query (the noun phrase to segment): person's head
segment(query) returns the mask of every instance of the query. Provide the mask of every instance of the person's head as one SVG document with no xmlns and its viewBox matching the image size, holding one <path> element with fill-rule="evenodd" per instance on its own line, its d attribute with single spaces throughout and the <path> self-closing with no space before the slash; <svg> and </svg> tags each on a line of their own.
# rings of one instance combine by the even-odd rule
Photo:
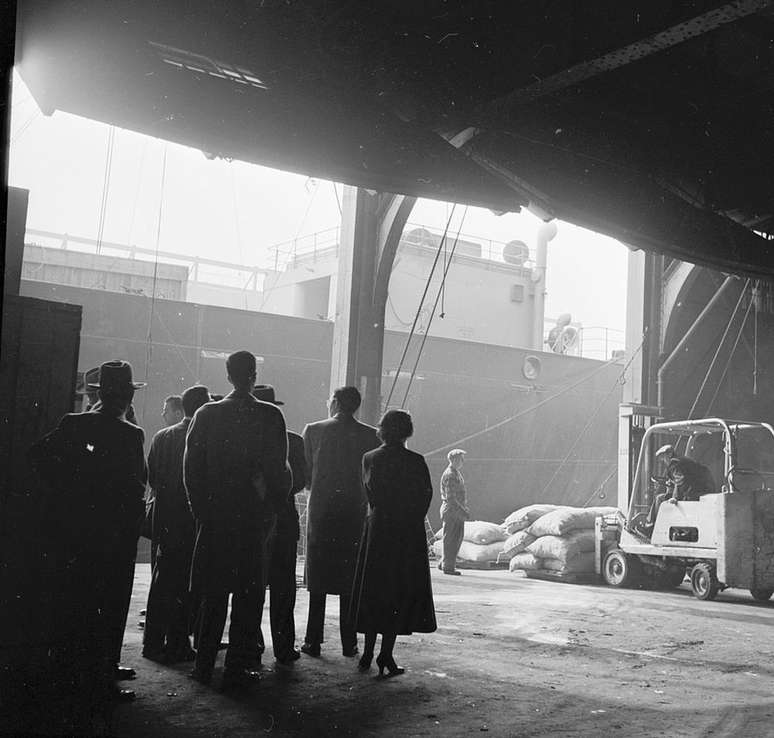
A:
<svg viewBox="0 0 774 738">
<path fill-rule="evenodd" d="M 203 405 L 211 400 L 207 386 L 196 385 L 184 390 L 182 397 L 182 405 L 185 418 L 192 418 L 196 411 Z"/>
<path fill-rule="evenodd" d="M 660 474 L 668 474 L 669 467 L 671 460 L 676 456 L 674 446 L 670 444 L 667 444 L 660 447 L 655 454 L 656 468 Z"/>
<path fill-rule="evenodd" d="M 676 485 L 681 485 L 685 479 L 685 471 L 681 462 L 677 459 L 672 459 L 669 463 L 667 469 L 667 477 Z"/>
<path fill-rule="evenodd" d="M 284 402 L 276 399 L 274 386 L 265 384 L 255 386 L 252 392 L 253 396 L 260 401 L 265 402 L 279 406 L 284 405 Z"/>
<path fill-rule="evenodd" d="M 257 373 L 255 356 L 250 352 L 242 350 L 229 355 L 226 361 L 227 376 L 229 381 L 236 390 L 251 392 L 255 383 Z"/>
<path fill-rule="evenodd" d="M 412 419 L 409 413 L 402 410 L 389 410 L 384 414 L 379 423 L 377 434 L 385 444 L 403 443 L 405 440 L 413 435 L 413 424 Z"/>
<path fill-rule="evenodd" d="M 453 468 L 458 470 L 462 468 L 464 462 L 464 458 L 466 454 L 465 450 L 459 449 L 453 449 L 447 453 L 447 458 L 449 463 Z"/>
<path fill-rule="evenodd" d="M 568 313 L 563 313 L 557 318 L 556 325 L 559 327 L 564 327 L 569 326 L 572 320 L 572 316 Z"/>
<path fill-rule="evenodd" d="M 100 374 L 100 367 L 95 367 L 88 370 L 84 373 L 84 384 L 88 407 L 93 406 L 98 400 L 98 389 Z"/>
<path fill-rule="evenodd" d="M 105 411 L 121 415 L 125 414 L 131 403 L 136 389 L 144 387 L 146 383 L 134 382 L 132 376 L 132 368 L 129 363 L 121 360 L 116 360 L 103 363 L 100 367 L 99 382 L 89 386 L 97 389 L 100 400 Z"/>
<path fill-rule="evenodd" d="M 352 415 L 359 409 L 361 402 L 361 395 L 358 389 L 353 386 L 346 386 L 335 389 L 329 401 L 329 410 L 331 417 L 340 412 L 347 415 Z"/>
<path fill-rule="evenodd" d="M 182 397 L 178 395 L 171 395 L 165 398 L 161 414 L 165 424 L 168 427 L 181 421 L 184 416 L 184 411 Z"/>
</svg>

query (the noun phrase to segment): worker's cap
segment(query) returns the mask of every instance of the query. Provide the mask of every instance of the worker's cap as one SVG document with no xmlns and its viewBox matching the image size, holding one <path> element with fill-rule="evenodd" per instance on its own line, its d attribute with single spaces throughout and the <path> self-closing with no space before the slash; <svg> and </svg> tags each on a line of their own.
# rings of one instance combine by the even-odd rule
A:
<svg viewBox="0 0 774 738">
<path fill-rule="evenodd" d="M 455 458 L 465 456 L 467 452 L 462 449 L 457 448 L 453 449 L 447 453 L 447 459 L 450 461 Z"/>
<path fill-rule="evenodd" d="M 656 452 L 656 458 L 666 455 L 673 456 L 674 454 L 674 447 L 670 444 L 666 444 L 659 448 Z"/>
</svg>

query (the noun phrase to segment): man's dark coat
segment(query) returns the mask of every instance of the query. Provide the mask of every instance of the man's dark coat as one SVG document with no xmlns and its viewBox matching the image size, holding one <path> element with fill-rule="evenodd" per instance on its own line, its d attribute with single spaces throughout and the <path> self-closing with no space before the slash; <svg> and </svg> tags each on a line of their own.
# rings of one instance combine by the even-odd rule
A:
<svg viewBox="0 0 774 738">
<path fill-rule="evenodd" d="M 56 429 L 35 444 L 30 451 L 30 460 L 50 489 L 47 508 L 50 522 L 50 545 L 56 569 L 56 588 L 61 598 L 56 608 L 55 640 L 63 641 L 73 654 L 73 667 L 96 678 L 112 679 L 113 665 L 118 662 L 124 630 L 138 537 L 144 510 L 144 494 L 147 477 L 143 446 L 144 434 L 139 427 L 99 409 L 88 413 L 65 415 Z"/>
<path fill-rule="evenodd" d="M 159 431 L 153 438 L 148 458 L 149 483 L 153 497 L 151 537 L 154 545 L 158 547 L 148 596 L 143 648 L 149 652 L 161 652 L 166 639 L 167 656 L 181 659 L 190 649 L 188 635 L 190 628 L 190 604 L 188 594 L 191 561 L 195 536 L 194 520 L 189 506 L 183 481 L 183 460 L 186 438 L 191 419 L 186 417 L 180 422 Z"/>
<path fill-rule="evenodd" d="M 193 547 L 195 528 L 183 481 L 183 459 L 187 432 L 191 422 L 191 418 L 185 418 L 181 421 L 157 432 L 152 441 L 148 457 L 148 479 L 153 497 L 152 540 L 163 550 L 187 550 Z"/>
<path fill-rule="evenodd" d="M 53 492 L 52 506 L 55 510 L 62 542 L 75 552 L 134 560 L 140 525 L 144 511 L 144 494 L 147 477 L 143 446 L 144 436 L 142 428 L 98 410 L 87 413 L 65 415 L 56 429 L 35 444 L 30 451 L 30 460 Z"/>
<path fill-rule="evenodd" d="M 284 417 L 275 405 L 256 400 L 251 394 L 233 391 L 221 401 L 204 404 L 195 414 L 188 432 L 184 462 L 184 481 L 197 529 L 192 566 L 191 587 L 194 593 L 204 595 L 232 592 L 245 586 L 262 585 L 265 575 L 265 550 L 266 536 L 276 514 L 287 501 L 290 479 L 287 467 L 287 438 Z"/>
<path fill-rule="evenodd" d="M 308 588 L 311 592 L 347 595 L 351 592 L 359 544 L 366 512 L 367 502 L 362 484 L 361 467 L 363 454 L 380 445 L 374 428 L 360 422 L 350 415 L 339 413 L 334 417 L 306 425 L 303 432 L 307 469 L 307 481 L 310 485 L 310 494 L 308 503 L 306 575 Z"/>
</svg>

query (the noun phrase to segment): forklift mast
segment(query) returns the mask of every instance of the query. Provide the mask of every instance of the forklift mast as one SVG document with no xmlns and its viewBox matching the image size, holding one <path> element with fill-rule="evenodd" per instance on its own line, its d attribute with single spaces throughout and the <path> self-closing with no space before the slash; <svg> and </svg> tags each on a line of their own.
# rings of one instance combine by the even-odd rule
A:
<svg viewBox="0 0 774 738">
<path fill-rule="evenodd" d="M 648 427 L 660 421 L 663 414 L 660 408 L 628 403 L 619 405 L 618 481 L 617 507 L 626 516 L 628 512 L 633 483 L 643 436 Z"/>
</svg>

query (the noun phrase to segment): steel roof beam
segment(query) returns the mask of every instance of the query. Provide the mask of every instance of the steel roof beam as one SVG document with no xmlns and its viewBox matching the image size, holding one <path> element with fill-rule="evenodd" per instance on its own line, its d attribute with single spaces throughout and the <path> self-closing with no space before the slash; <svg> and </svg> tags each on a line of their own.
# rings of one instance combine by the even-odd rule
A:
<svg viewBox="0 0 774 738">
<path fill-rule="evenodd" d="M 550 76 L 500 97 L 482 107 L 474 117 L 476 125 L 491 125 L 510 112 L 514 107 L 554 93 L 602 74 L 610 72 L 656 53 L 660 53 L 688 40 L 705 34 L 727 24 L 774 7 L 774 0 L 736 0 L 677 24 L 645 38 L 609 52 L 593 59 L 581 62 Z"/>
</svg>

